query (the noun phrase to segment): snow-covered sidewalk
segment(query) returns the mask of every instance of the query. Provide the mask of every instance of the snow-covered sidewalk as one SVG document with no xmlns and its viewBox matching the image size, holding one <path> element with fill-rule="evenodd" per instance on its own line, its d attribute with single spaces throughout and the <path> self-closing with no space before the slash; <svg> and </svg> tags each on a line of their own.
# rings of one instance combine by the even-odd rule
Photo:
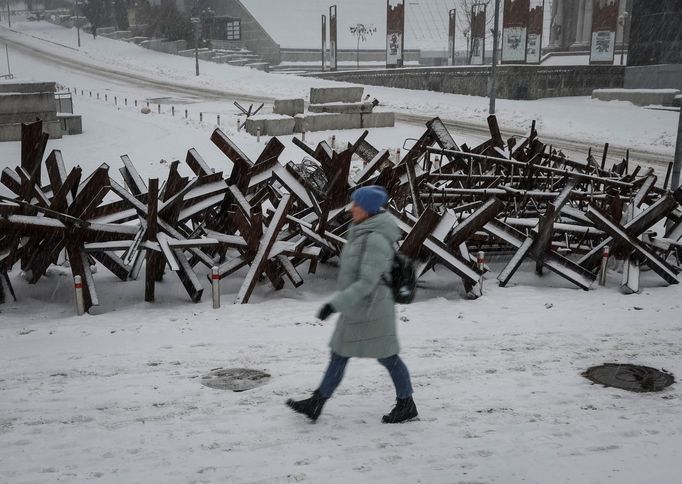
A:
<svg viewBox="0 0 682 484">
<path fill-rule="evenodd" d="M 392 404 L 392 386 L 384 369 L 372 360 L 352 360 L 339 391 L 314 426 L 284 407 L 285 398 L 305 396 L 317 386 L 324 368 L 334 320 L 319 324 L 312 316 L 331 293 L 332 272 L 323 270 L 316 283 L 285 291 L 268 302 L 262 287 L 256 303 L 211 310 L 209 301 L 193 305 L 173 297 L 174 280 L 162 284 L 167 294 L 150 306 L 133 295 L 112 291 L 117 309 L 98 316 L 75 317 L 61 298 L 69 294 L 68 282 L 42 297 L 0 307 L 0 462 L 0 483 L 72 482 L 181 483 L 197 482 L 264 483 L 306 482 L 539 483 L 678 483 L 677 455 L 682 442 L 679 394 L 676 384 L 660 394 L 637 394 L 592 385 L 579 374 L 589 366 L 609 362 L 640 363 L 682 374 L 679 287 L 648 289 L 638 296 L 623 297 L 613 286 L 587 292 L 566 288 L 552 276 L 537 280 L 528 266 L 521 285 L 504 289 L 487 282 L 485 296 L 477 301 L 462 300 L 449 279 L 429 279 L 417 302 L 398 309 L 403 356 L 411 370 L 420 421 L 394 426 L 379 423 Z M 240 394 L 201 386 L 201 377 L 217 367 L 243 367 L 264 370 L 273 376 L 268 384 Z M 126 286 L 110 280 L 108 286 Z"/>
</svg>

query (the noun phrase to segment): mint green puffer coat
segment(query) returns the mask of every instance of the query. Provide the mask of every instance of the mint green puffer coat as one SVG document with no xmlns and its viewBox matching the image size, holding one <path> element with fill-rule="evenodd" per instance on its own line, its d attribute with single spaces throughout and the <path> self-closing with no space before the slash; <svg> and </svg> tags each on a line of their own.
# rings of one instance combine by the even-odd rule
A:
<svg viewBox="0 0 682 484">
<path fill-rule="evenodd" d="M 383 275 L 390 276 L 394 252 L 393 245 L 399 238 L 400 231 L 391 215 L 383 212 L 351 227 L 346 244 L 340 256 L 340 270 L 337 283 L 338 292 L 330 302 L 336 311 L 340 313 L 330 344 L 331 350 L 342 356 L 353 357 L 383 358 L 397 354 L 400 350 L 396 330 L 394 300 L 390 289 L 383 280 Z"/>
</svg>

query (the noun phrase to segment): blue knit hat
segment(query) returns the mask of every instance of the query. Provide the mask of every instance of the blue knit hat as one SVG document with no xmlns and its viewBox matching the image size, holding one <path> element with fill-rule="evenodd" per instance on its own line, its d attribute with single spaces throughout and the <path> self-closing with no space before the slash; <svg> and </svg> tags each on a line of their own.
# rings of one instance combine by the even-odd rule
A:
<svg viewBox="0 0 682 484">
<path fill-rule="evenodd" d="M 362 187 L 356 190 L 352 194 L 352 201 L 371 216 L 375 215 L 379 212 L 386 202 L 388 197 L 384 188 L 378 185 L 372 185 L 370 186 Z"/>
</svg>

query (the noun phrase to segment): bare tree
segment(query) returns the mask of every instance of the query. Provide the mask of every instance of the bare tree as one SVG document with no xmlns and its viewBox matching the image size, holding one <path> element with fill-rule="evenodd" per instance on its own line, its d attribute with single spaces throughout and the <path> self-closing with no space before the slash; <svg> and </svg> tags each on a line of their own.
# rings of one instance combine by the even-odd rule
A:
<svg viewBox="0 0 682 484">
<path fill-rule="evenodd" d="M 494 2 L 491 0 L 458 0 L 457 15 L 457 23 L 460 30 L 465 37 L 467 42 L 467 58 L 469 58 L 469 43 L 471 38 L 472 8 L 475 5 L 487 5 L 486 26 L 486 31 L 487 31 L 493 28 L 494 18 Z"/>
<path fill-rule="evenodd" d="M 359 51 L 360 41 L 365 42 L 367 39 L 367 37 L 373 35 L 377 29 L 371 24 L 364 24 L 358 23 L 358 24 L 350 26 L 349 30 L 352 35 L 356 36 L 357 40 L 356 55 L 356 65 L 359 70 Z"/>
</svg>

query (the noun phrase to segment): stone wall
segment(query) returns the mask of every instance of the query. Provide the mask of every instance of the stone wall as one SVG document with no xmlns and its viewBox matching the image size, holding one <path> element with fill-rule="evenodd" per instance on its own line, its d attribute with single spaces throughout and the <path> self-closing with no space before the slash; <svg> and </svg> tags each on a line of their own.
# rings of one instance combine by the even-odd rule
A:
<svg viewBox="0 0 682 484">
<path fill-rule="evenodd" d="M 590 96 L 593 90 L 599 88 L 623 88 L 624 66 L 516 66 L 504 65 L 497 68 L 497 97 L 509 99 L 538 99 L 548 97 L 575 96 Z M 468 67 L 410 68 L 382 70 L 348 71 L 306 74 L 308 76 L 331 80 L 381 86 L 480 96 L 488 96 L 489 66 Z"/>
<path fill-rule="evenodd" d="M 321 47 L 318 49 L 281 49 L 281 58 L 282 62 L 306 62 L 321 61 Z M 386 51 L 382 49 L 378 50 L 366 50 L 360 49 L 359 54 L 360 62 L 385 62 L 386 58 Z M 356 61 L 357 52 L 355 50 L 341 49 L 337 51 L 338 61 L 347 62 Z M 417 62 L 420 58 L 420 50 L 409 50 L 405 49 L 404 54 L 405 62 Z M 329 61 L 329 52 L 327 51 L 326 59 Z"/>
</svg>

